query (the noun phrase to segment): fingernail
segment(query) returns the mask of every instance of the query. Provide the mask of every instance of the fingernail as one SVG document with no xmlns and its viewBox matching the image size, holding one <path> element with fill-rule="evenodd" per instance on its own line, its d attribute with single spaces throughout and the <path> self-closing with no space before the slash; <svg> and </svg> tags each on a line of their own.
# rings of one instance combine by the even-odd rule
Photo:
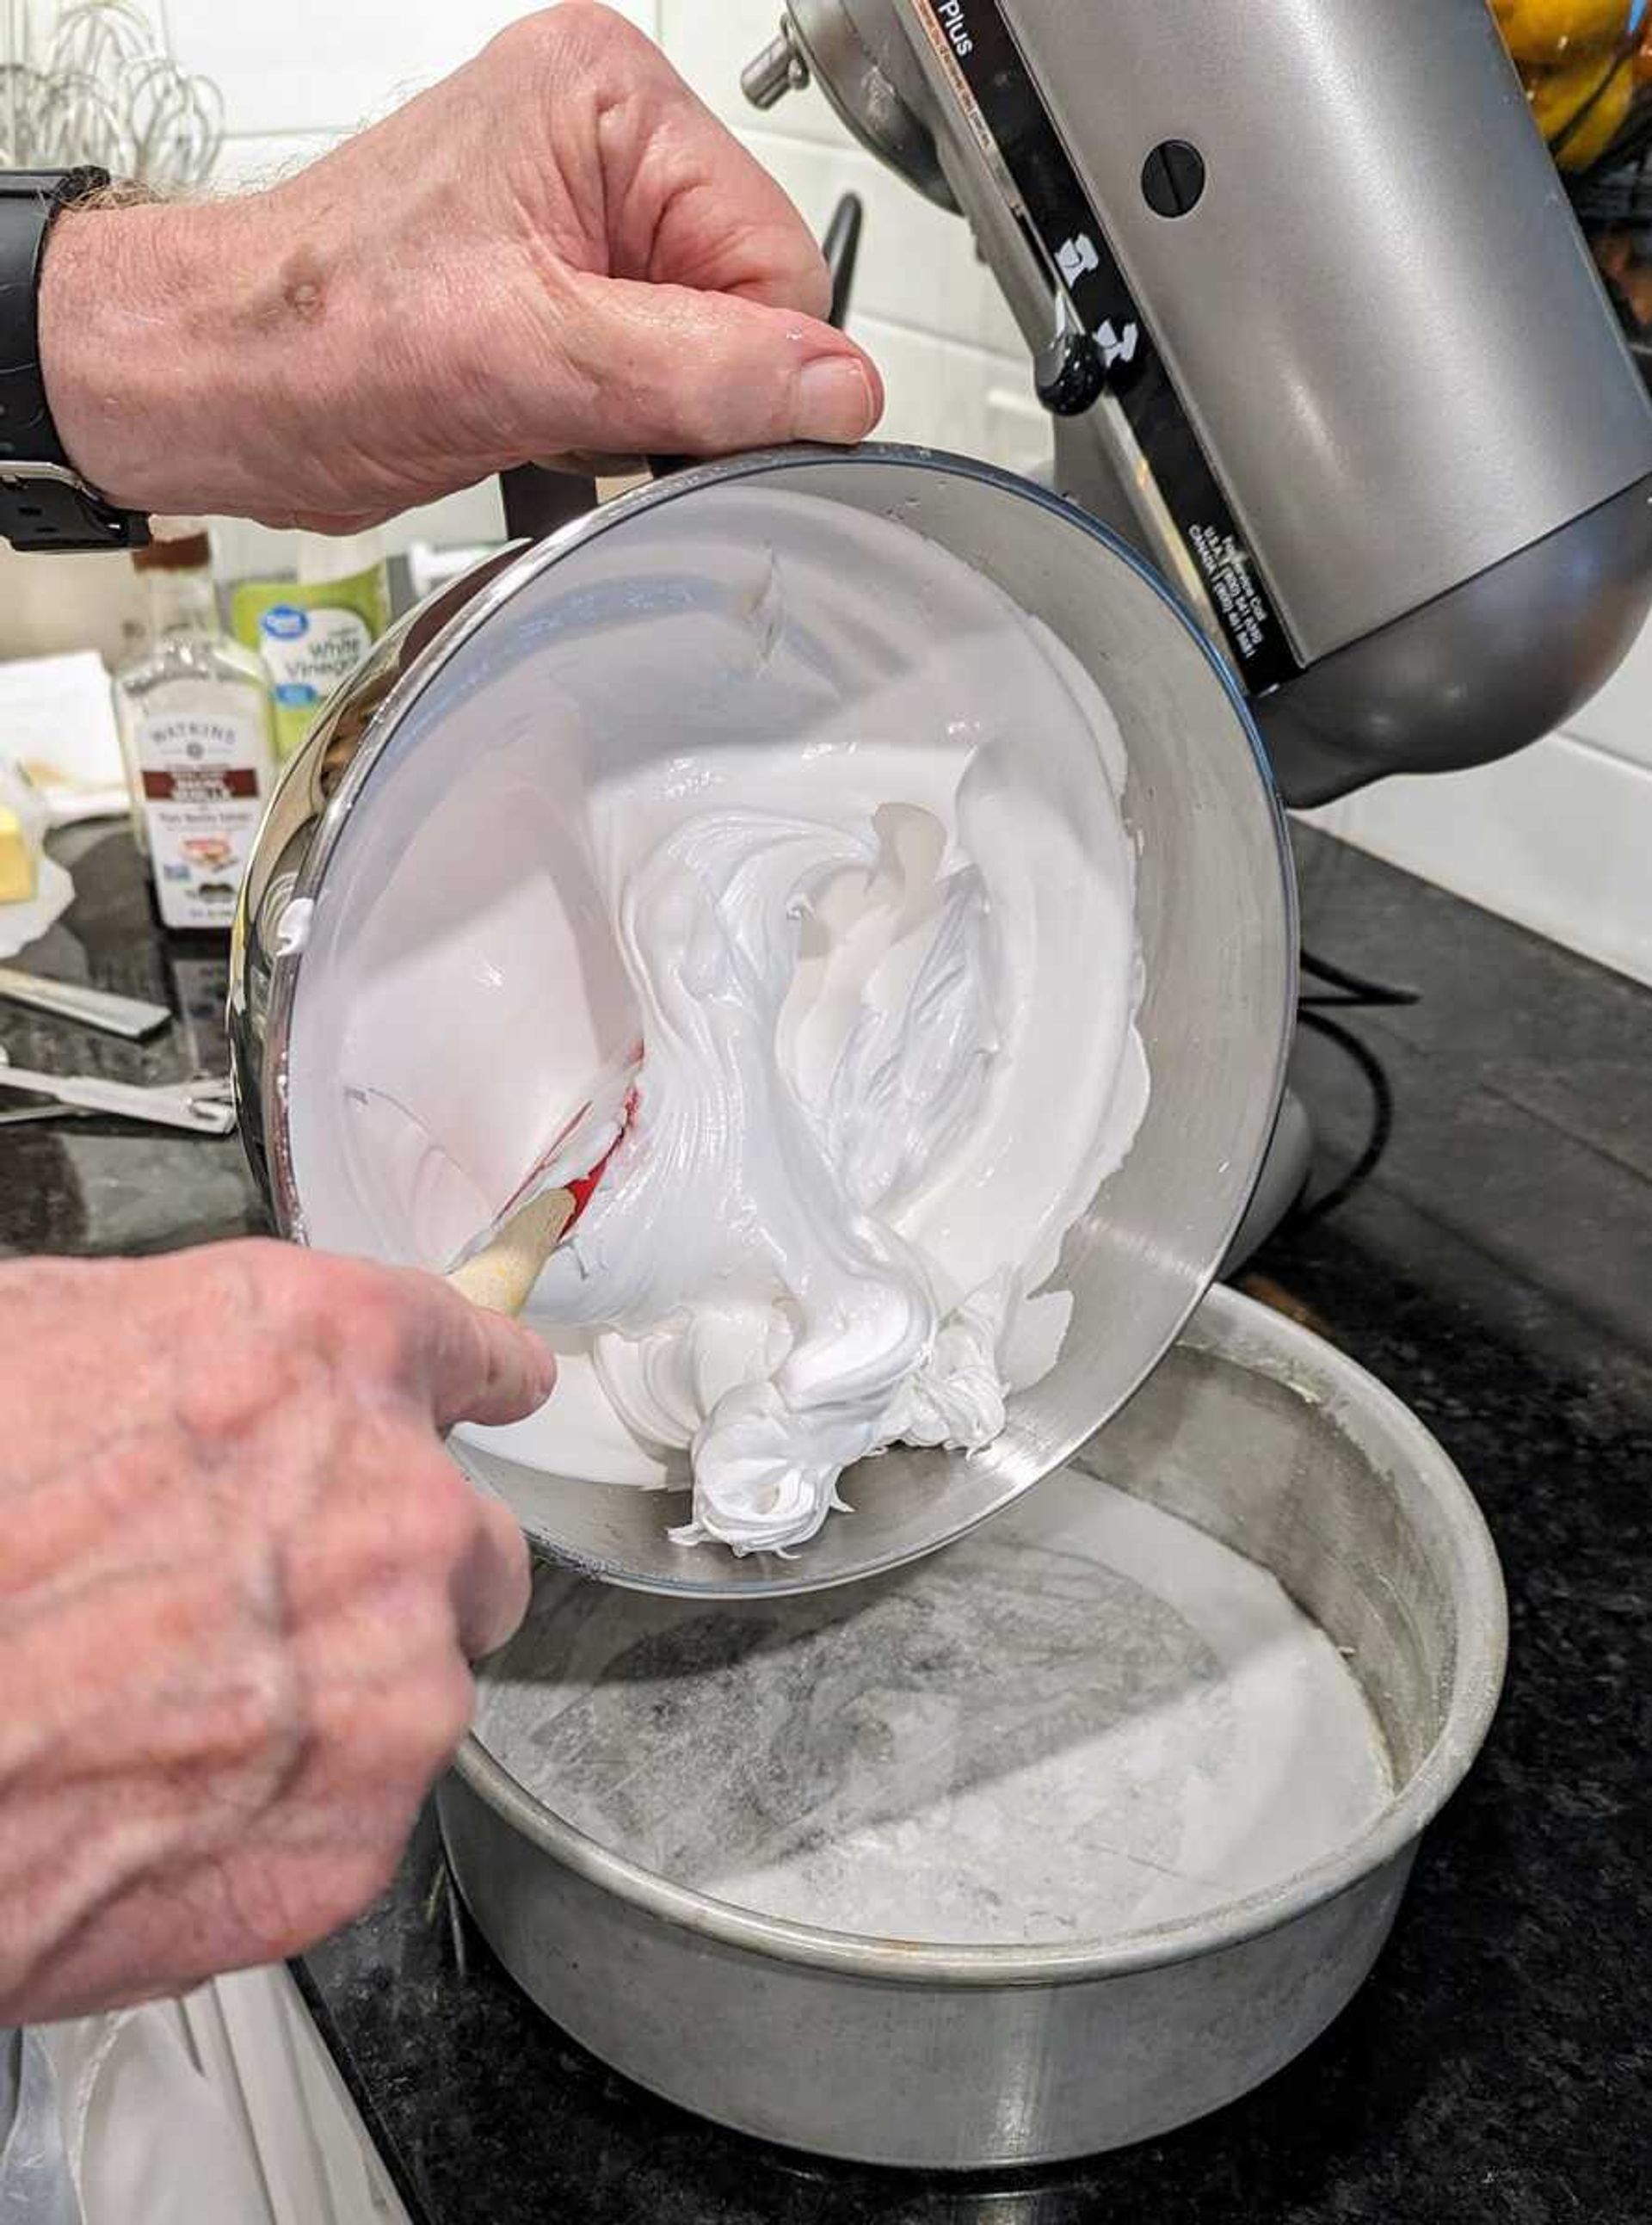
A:
<svg viewBox="0 0 1652 2225">
<path fill-rule="evenodd" d="M 871 385 L 864 365 L 854 357 L 839 355 L 817 359 L 802 367 L 796 382 L 794 436 L 799 439 L 839 444 L 857 442 L 870 430 L 876 413 Z"/>
</svg>

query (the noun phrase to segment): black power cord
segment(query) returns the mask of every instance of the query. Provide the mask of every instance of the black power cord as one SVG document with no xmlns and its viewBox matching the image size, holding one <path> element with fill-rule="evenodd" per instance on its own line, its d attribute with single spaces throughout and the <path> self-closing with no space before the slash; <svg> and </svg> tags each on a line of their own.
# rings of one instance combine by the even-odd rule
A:
<svg viewBox="0 0 1652 2225">
<path fill-rule="evenodd" d="M 1332 1214 L 1365 1183 L 1386 1153 L 1392 1132 L 1394 1112 L 1392 1087 L 1378 1057 L 1351 1030 L 1317 1009 L 1301 1012 L 1301 1024 L 1333 1043 L 1355 1065 L 1368 1086 L 1373 1104 L 1370 1132 L 1354 1164 L 1322 1195 L 1299 1207 L 1290 1218 L 1289 1227 L 1301 1231 Z"/>
<path fill-rule="evenodd" d="M 1399 1009 L 1414 1005 L 1421 1002 L 1421 992 L 1382 984 L 1349 971 L 1303 950 L 1299 960 L 1301 973 L 1327 985 L 1335 994 L 1304 993 L 1299 998 L 1299 1010 L 1327 1009 L 1361 1010 Z"/>
<path fill-rule="evenodd" d="M 1289 1227 L 1301 1230 L 1332 1214 L 1365 1183 L 1383 1159 L 1390 1140 L 1395 1116 L 1392 1086 L 1378 1055 L 1348 1028 L 1327 1015 L 1408 1008 L 1421 1002 L 1421 992 L 1377 981 L 1304 950 L 1299 958 L 1302 976 L 1325 985 L 1323 992 L 1301 992 L 1298 1005 L 1300 1024 L 1333 1043 L 1357 1068 L 1370 1091 L 1372 1106 L 1371 1130 L 1355 1162 L 1323 1195 L 1299 1206 L 1290 1217 Z"/>
</svg>

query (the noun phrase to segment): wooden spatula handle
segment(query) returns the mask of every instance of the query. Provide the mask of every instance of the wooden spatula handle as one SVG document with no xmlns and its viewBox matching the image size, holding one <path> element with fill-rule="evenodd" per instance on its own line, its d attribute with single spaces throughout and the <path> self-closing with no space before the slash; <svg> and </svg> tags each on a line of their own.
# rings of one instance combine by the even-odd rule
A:
<svg viewBox="0 0 1652 2225">
<path fill-rule="evenodd" d="M 513 1316 L 520 1315 L 550 1255 L 566 1231 L 577 1207 L 573 1191 L 557 1188 L 534 1198 L 503 1226 L 491 1245 L 446 1277 L 451 1286 L 480 1309 Z"/>
</svg>

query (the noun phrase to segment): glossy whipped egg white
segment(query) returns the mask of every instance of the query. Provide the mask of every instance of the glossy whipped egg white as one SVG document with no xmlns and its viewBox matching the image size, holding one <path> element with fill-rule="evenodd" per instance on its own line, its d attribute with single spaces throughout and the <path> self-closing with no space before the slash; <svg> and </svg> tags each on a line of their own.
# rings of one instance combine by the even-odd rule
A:
<svg viewBox="0 0 1652 2225">
<path fill-rule="evenodd" d="M 1071 1307 L 1050 1281 L 1064 1234 L 1128 1150 L 1147 1104 L 1122 745 L 1105 700 L 1060 642 L 966 565 L 912 533 L 800 494 L 744 492 L 736 504 L 697 499 L 692 529 L 667 510 L 560 612 L 535 713 L 585 778 L 559 809 L 556 834 L 583 895 L 545 959 L 567 1050 L 541 1052 L 518 1128 L 560 1125 L 596 1055 L 635 1027 L 646 1046 L 636 1119 L 582 1224 L 540 1280 L 528 1316 L 563 1355 L 560 1391 L 544 1412 L 512 1430 L 467 1433 L 548 1471 L 641 1485 L 693 1482 L 689 1542 L 715 1539 L 741 1553 L 802 1547 L 840 1502 L 843 1471 L 895 1442 L 980 1448 L 1003 1429 L 1005 1400 L 1054 1364 Z M 479 1225 L 491 1180 L 458 1188 L 478 1155 L 444 1141 L 421 1176 L 434 1223 Z"/>
</svg>

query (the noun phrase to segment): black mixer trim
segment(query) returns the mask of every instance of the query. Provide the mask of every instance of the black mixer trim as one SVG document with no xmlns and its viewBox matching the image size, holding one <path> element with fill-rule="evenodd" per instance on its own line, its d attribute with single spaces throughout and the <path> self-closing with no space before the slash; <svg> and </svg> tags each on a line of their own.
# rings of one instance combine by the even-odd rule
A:
<svg viewBox="0 0 1652 2225">
<path fill-rule="evenodd" d="M 1054 286 L 1102 353 L 1108 383 L 1199 573 L 1247 688 L 1258 694 L 1302 671 L 1260 571 L 1111 250 L 1096 211 L 1062 144 L 996 0 L 912 0 L 978 143 L 1009 179 L 1021 201 L 1021 220 Z"/>
</svg>

